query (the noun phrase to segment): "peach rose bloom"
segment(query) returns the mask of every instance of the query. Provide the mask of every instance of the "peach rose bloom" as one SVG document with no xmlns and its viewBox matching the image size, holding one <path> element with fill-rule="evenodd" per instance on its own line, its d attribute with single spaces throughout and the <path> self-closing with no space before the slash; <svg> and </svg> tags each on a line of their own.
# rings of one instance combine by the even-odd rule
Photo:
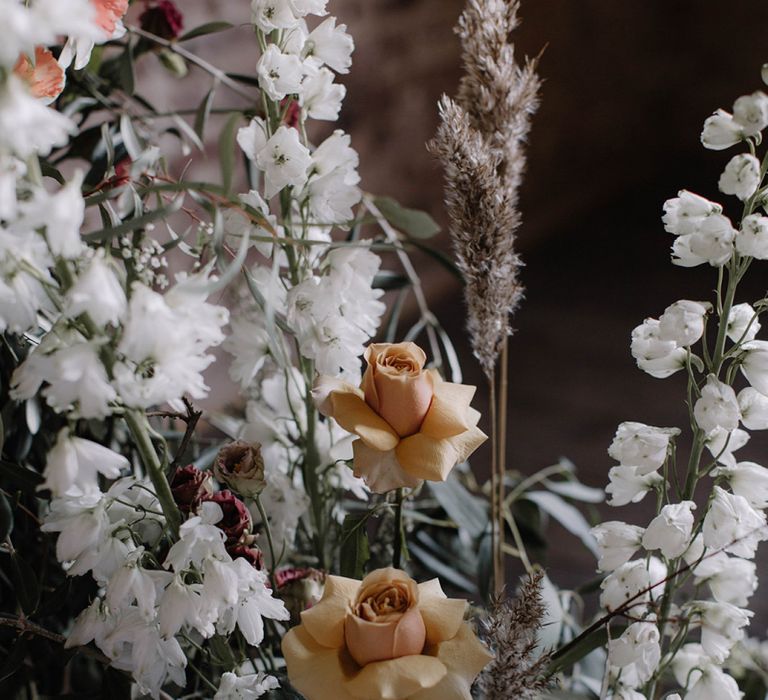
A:
<svg viewBox="0 0 768 700">
<path fill-rule="evenodd" d="M 39 46 L 35 47 L 35 57 L 34 66 L 26 54 L 21 54 L 12 71 L 28 85 L 33 96 L 49 103 L 56 99 L 64 89 L 65 81 L 65 73 L 51 52 L 46 47 Z"/>
<path fill-rule="evenodd" d="M 290 630 L 283 639 L 282 648 L 290 683 L 309 700 L 471 700 L 470 689 L 477 674 L 494 658 L 464 621 L 467 601 L 446 598 L 437 579 L 418 585 L 405 572 L 391 568 L 375 570 L 361 581 L 335 576 L 328 576 L 323 597 L 317 605 L 301 613 L 302 624 Z"/>
<path fill-rule="evenodd" d="M 436 370 L 425 370 L 426 354 L 415 343 L 408 342 L 395 344 L 370 344 L 364 354 L 368 365 L 359 388 L 335 378 L 322 376 L 316 381 L 313 393 L 319 411 L 359 438 L 353 443 L 355 476 L 363 477 L 373 491 L 381 493 L 404 486 L 416 488 L 423 480 L 444 481 L 453 467 L 466 459 L 488 437 L 476 426 L 481 415 L 469 406 L 476 387 L 444 381 Z"/>
</svg>

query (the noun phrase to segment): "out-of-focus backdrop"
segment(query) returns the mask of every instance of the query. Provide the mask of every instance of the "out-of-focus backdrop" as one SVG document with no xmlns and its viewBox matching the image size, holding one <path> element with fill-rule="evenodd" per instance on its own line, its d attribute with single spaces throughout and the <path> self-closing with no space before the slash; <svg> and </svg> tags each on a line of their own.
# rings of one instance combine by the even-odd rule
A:
<svg viewBox="0 0 768 700">
<path fill-rule="evenodd" d="M 707 152 L 698 144 L 702 121 L 718 107 L 730 109 L 735 97 L 761 88 L 760 67 L 768 58 L 768 4 L 759 0 L 677 0 L 523 0 L 517 43 L 520 54 L 542 54 L 543 100 L 531 134 L 528 173 L 521 199 L 525 222 L 519 236 L 527 297 L 515 319 L 510 356 L 511 397 L 509 463 L 526 474 L 566 456 L 576 464 L 583 482 L 603 488 L 611 462 L 605 451 L 620 420 L 637 420 L 657 425 L 686 425 L 683 377 L 657 381 L 637 370 L 629 353 L 630 329 L 679 298 L 708 299 L 716 277 L 711 269 L 675 269 L 669 262 L 670 235 L 664 232 L 660 219 L 662 203 L 683 187 L 718 199 L 717 180 L 731 153 Z M 341 123 L 360 154 L 363 185 L 368 191 L 395 196 L 404 204 L 426 210 L 445 224 L 441 200 L 441 174 L 423 146 L 436 128 L 436 102 L 441 93 L 455 91 L 460 72 L 458 41 L 452 31 L 463 0 L 331 0 L 329 10 L 348 26 L 357 45 Z M 449 274 L 422 258 L 418 260 L 431 303 L 457 341 L 469 382 L 482 383 L 463 334 L 461 288 Z M 562 586 L 578 584 L 594 573 L 594 560 L 574 537 L 552 524 L 552 546 L 545 561 L 552 579 Z M 257 57 L 251 34 L 244 27 L 221 37 L 206 37 L 189 45 L 220 66 L 242 72 L 253 70 Z M 247 14 L 247 0 L 186 0 L 180 4 L 190 28 L 215 16 L 241 23 Z M 207 77 L 195 72 L 179 83 L 158 76 L 154 102 L 195 106 L 210 85 Z M 768 267 L 756 264 L 740 302 L 761 298 L 768 287 Z M 603 507 L 604 516 L 647 524 L 651 503 L 616 511 Z M 768 464 L 768 435 L 756 434 L 741 455 Z M 755 597 L 760 629 L 768 622 L 768 606 Z M 764 554 L 757 557 L 764 577 L 768 570 Z M 215 147 L 212 143 L 210 168 L 215 168 Z"/>
</svg>

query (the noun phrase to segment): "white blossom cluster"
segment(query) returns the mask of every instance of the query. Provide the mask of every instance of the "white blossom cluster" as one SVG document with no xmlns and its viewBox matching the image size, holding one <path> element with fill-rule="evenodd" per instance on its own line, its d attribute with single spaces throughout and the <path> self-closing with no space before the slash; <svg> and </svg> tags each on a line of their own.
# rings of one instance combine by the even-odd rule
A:
<svg viewBox="0 0 768 700">
<path fill-rule="evenodd" d="M 648 318 L 632 332 L 631 351 L 640 369 L 658 379 L 685 369 L 689 377 L 689 404 L 693 442 L 687 466 L 677 457 L 679 430 L 631 422 L 621 423 L 608 452 L 618 464 L 609 471 L 608 502 L 615 507 L 637 502 L 653 491 L 657 498 L 657 514 L 644 528 L 618 520 L 603 523 L 592 529 L 599 549 L 599 570 L 607 575 L 602 584 L 601 606 L 631 620 L 621 636 L 609 642 L 604 686 L 607 697 L 644 700 L 659 682 L 666 688 L 671 680 L 661 675 L 669 669 L 680 693 L 665 697 L 692 700 L 735 700 L 742 696 L 736 680 L 723 670 L 735 645 L 743 639 L 752 614 L 747 606 L 758 585 L 754 559 L 759 542 L 768 538 L 765 509 L 768 505 L 768 469 L 751 461 L 740 461 L 735 453 L 749 441 L 749 431 L 768 429 L 768 341 L 757 339 L 765 301 L 737 303 L 737 286 L 753 260 L 768 260 L 768 219 L 765 215 L 764 162 L 754 154 L 768 123 L 768 96 L 761 92 L 738 98 L 731 113 L 719 110 L 705 122 L 702 138 L 703 146 L 720 151 L 744 141 L 750 152 L 732 157 L 719 180 L 720 191 L 743 201 L 744 215 L 737 226 L 727 217 L 721 204 L 684 190 L 664 204 L 663 226 L 673 235 L 672 262 L 685 268 L 706 263 L 720 269 L 715 303 L 682 299 L 669 306 L 658 318 Z M 682 580 L 691 578 L 694 588 L 680 597 Z M 747 386 L 734 388 L 739 369 Z"/>
<path fill-rule="evenodd" d="M 261 186 L 240 196 L 242 201 L 263 216 L 260 227 L 243 214 L 231 213 L 226 219 L 226 233 L 234 240 L 248 235 L 263 259 L 251 269 L 252 286 L 258 288 L 262 301 L 248 303 L 232 324 L 232 332 L 224 346 L 232 355 L 231 375 L 248 398 L 245 424 L 236 436 L 261 443 L 267 476 L 264 504 L 275 539 L 290 546 L 310 503 L 299 465 L 306 451 L 305 436 L 311 431 L 320 464 L 329 467 L 329 484 L 365 499 L 368 491 L 344 464 L 352 457 L 350 436 L 332 421 L 318 422 L 316 414 L 308 415 L 306 403 L 314 373 L 341 375 L 355 383 L 360 383 L 360 359 L 364 346 L 376 332 L 385 309 L 381 290 L 372 287 L 382 261 L 363 240 L 335 246 L 331 239 L 333 227 L 350 228 L 362 195 L 359 185 L 358 156 L 348 135 L 337 129 L 315 147 L 307 138 L 308 120 L 336 121 L 346 89 L 335 82 L 335 74 L 349 72 L 354 44 L 344 25 L 327 16 L 325 0 L 252 0 L 252 14 L 263 49 L 257 65 L 258 81 L 266 99 L 267 111 L 239 130 L 237 140 Z M 262 516 L 252 508 L 255 522 Z"/>
</svg>

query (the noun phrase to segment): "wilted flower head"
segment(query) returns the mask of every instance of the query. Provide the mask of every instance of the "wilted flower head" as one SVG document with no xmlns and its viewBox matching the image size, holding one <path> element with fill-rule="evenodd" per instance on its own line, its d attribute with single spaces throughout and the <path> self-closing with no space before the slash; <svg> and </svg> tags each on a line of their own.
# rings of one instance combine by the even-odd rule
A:
<svg viewBox="0 0 768 700">
<path fill-rule="evenodd" d="M 215 525 L 225 533 L 227 544 L 234 544 L 245 543 L 252 530 L 252 520 L 246 505 L 230 491 L 224 490 L 205 498 L 206 501 L 218 504 L 222 510 L 223 516 Z"/>
<path fill-rule="evenodd" d="M 211 474 L 200 470 L 191 464 L 176 470 L 171 481 L 172 494 L 177 505 L 183 513 L 193 513 L 197 511 L 201 503 L 213 493 Z"/>
<path fill-rule="evenodd" d="M 314 606 L 322 598 L 326 576 L 324 572 L 311 568 L 291 568 L 282 569 L 276 572 L 275 576 L 278 589 L 278 595 L 284 602 L 291 615 L 291 619 L 294 624 L 298 624 L 301 612 Z"/>
<path fill-rule="evenodd" d="M 214 473 L 219 481 L 226 484 L 232 489 L 243 496 L 253 498 L 263 491 L 266 485 L 264 470 L 264 465 L 260 443 L 250 443 L 242 441 L 236 441 L 222 448 L 219 452 L 214 463 Z"/>
<path fill-rule="evenodd" d="M 175 3 L 170 0 L 161 0 L 146 8 L 139 18 L 140 25 L 143 30 L 150 32 L 165 39 L 171 40 L 177 38 L 183 29 L 183 17 Z"/>
</svg>

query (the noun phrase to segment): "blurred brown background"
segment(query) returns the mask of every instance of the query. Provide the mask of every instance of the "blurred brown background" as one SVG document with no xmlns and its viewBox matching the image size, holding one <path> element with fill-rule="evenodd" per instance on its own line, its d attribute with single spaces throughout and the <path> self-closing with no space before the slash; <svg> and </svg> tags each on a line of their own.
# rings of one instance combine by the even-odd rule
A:
<svg viewBox="0 0 768 700">
<path fill-rule="evenodd" d="M 620 420 L 637 420 L 658 425 L 685 425 L 684 378 L 657 381 L 638 371 L 629 353 L 629 331 L 647 316 L 658 316 L 667 305 L 680 298 L 709 299 L 716 277 L 711 269 L 678 270 L 669 263 L 670 237 L 659 221 L 663 202 L 684 187 L 717 199 L 717 178 L 731 154 L 705 151 L 698 142 L 702 121 L 718 107 L 729 109 L 737 96 L 761 88 L 760 67 L 768 58 L 768 4 L 760 0 L 558 0 L 522 0 L 523 23 L 516 37 L 519 52 L 535 56 L 546 46 L 539 68 L 545 83 L 542 104 L 531 135 L 528 175 L 522 197 L 525 222 L 518 243 L 527 266 L 522 274 L 528 296 L 514 322 L 517 331 L 511 343 L 510 465 L 529 474 L 565 455 L 575 462 L 585 483 L 603 488 L 611 462 L 605 451 Z M 460 73 L 458 43 L 451 29 L 464 3 L 460 0 L 331 0 L 329 10 L 348 26 L 357 43 L 341 127 L 350 132 L 361 157 L 363 184 L 368 191 L 392 195 L 407 205 L 425 209 L 443 223 L 440 173 L 423 146 L 436 129 L 436 102 L 441 92 L 454 93 Z M 419 261 L 432 305 L 459 343 L 468 382 L 482 382 L 463 337 L 461 289 L 451 277 L 421 257 Z M 579 583 L 594 572 L 594 562 L 579 542 L 553 525 L 548 567 L 552 579 L 564 586 Z M 189 44 L 219 65 L 240 72 L 253 71 L 257 57 L 251 35 L 246 28 Z M 180 4 L 190 28 L 217 15 L 240 24 L 247 15 L 247 0 L 187 0 Z M 157 100 L 195 106 L 208 87 L 208 78 L 195 73 L 179 83 L 163 79 Z M 765 264 L 754 266 L 740 301 L 752 301 L 766 294 Z M 637 508 L 603 509 L 606 517 L 647 523 L 649 502 Z M 768 463 L 768 437 L 757 433 L 742 455 Z M 768 606 L 762 606 L 763 628 Z"/>
</svg>

